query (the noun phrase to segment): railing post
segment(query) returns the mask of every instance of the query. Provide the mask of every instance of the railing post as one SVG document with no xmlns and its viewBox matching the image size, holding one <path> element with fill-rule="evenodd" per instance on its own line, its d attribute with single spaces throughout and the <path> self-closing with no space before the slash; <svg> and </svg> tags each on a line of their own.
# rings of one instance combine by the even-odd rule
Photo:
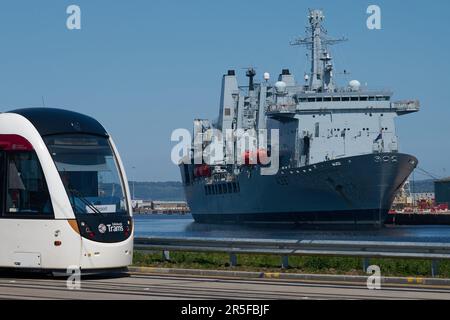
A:
<svg viewBox="0 0 450 320">
<path fill-rule="evenodd" d="M 432 277 L 437 277 L 439 273 L 439 261 L 437 260 L 432 260 L 431 265 L 431 271 Z"/>
<path fill-rule="evenodd" d="M 163 250 L 162 255 L 163 261 L 170 261 L 170 251 L 166 250 Z"/>
<path fill-rule="evenodd" d="M 234 253 L 230 253 L 230 266 L 235 267 L 237 264 L 237 255 Z"/>
<path fill-rule="evenodd" d="M 370 259 L 368 258 L 363 258 L 362 261 L 363 272 L 366 273 L 368 268 L 370 265 Z"/>
<path fill-rule="evenodd" d="M 282 269 L 286 269 L 289 268 L 289 256 L 285 255 L 281 257 L 281 267 Z"/>
</svg>

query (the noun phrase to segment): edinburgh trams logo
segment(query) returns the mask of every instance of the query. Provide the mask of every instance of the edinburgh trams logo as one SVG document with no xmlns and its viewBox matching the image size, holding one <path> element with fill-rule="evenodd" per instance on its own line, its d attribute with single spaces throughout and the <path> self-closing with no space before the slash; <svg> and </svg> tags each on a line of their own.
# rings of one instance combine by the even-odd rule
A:
<svg viewBox="0 0 450 320">
<path fill-rule="evenodd" d="M 104 234 L 107 230 L 107 229 L 106 225 L 102 224 L 101 223 L 98 227 L 98 231 L 102 234 Z"/>
<path fill-rule="evenodd" d="M 113 233 L 116 232 L 123 232 L 124 230 L 123 224 L 121 223 L 113 223 L 109 224 L 100 224 L 98 227 L 99 232 L 102 234 L 109 232 Z"/>
</svg>

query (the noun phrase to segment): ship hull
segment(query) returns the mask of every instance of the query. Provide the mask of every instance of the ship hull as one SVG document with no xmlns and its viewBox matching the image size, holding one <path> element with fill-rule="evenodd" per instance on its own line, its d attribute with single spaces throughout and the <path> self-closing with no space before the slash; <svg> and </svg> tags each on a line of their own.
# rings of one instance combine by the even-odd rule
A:
<svg viewBox="0 0 450 320">
<path fill-rule="evenodd" d="M 382 153 L 349 157 L 298 168 L 281 170 L 275 175 L 268 176 L 260 175 L 260 166 L 245 166 L 233 182 L 217 182 L 211 183 L 205 178 L 189 178 L 187 174 L 193 171 L 193 165 L 181 165 L 182 176 L 185 187 L 186 198 L 196 222 L 205 223 L 272 223 L 327 224 L 359 224 L 382 225 L 386 219 L 396 193 L 417 165 L 417 159 L 411 155 L 395 153 Z M 220 188 L 213 185 L 222 185 Z"/>
</svg>

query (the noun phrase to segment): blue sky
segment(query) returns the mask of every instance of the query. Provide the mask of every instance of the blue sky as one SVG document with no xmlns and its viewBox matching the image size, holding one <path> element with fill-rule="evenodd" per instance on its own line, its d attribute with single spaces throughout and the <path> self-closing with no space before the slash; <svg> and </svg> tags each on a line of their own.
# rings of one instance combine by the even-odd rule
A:
<svg viewBox="0 0 450 320">
<path fill-rule="evenodd" d="M 230 0 L 226 1 L 122 0 L 44 0 L 40 1 L 2 0 L 0 4 L 0 112 L 19 107 L 41 106 L 43 95 L 47 106 L 65 108 L 88 114 L 100 120 L 112 134 L 119 148 L 130 178 L 142 181 L 179 180 L 178 168 L 170 162 L 170 153 L 173 143 L 169 140 L 172 130 L 178 128 L 192 128 L 192 118 L 216 118 L 218 111 L 221 76 L 229 67 L 238 70 L 242 84 L 245 80 L 243 67 L 254 65 L 260 77 L 265 70 L 276 76 L 286 67 L 301 78 L 307 66 L 304 49 L 289 47 L 288 42 L 298 35 L 303 35 L 308 8 L 321 8 L 325 11 L 327 28 L 331 36 L 348 36 L 350 41 L 332 48 L 337 70 L 350 70 L 351 77 L 376 88 L 389 88 L 395 91 L 395 99 L 416 98 L 421 100 L 421 113 L 397 118 L 401 151 L 413 154 L 419 158 L 421 167 L 439 176 L 450 175 L 450 63 L 449 59 L 450 1 L 378 1 L 302 1 Z M 66 27 L 66 7 L 71 4 L 80 5 L 82 12 L 82 31 L 69 31 Z M 366 10 L 369 4 L 378 4 L 382 11 L 382 30 L 371 31 L 366 28 Z M 340 78 L 340 83 L 345 84 L 350 78 Z"/>
</svg>

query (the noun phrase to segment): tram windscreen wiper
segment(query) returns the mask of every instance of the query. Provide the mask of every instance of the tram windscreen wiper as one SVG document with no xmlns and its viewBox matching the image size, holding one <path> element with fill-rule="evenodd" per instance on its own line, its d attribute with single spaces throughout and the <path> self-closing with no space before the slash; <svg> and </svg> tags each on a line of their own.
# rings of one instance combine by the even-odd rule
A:
<svg viewBox="0 0 450 320">
<path fill-rule="evenodd" d="M 75 189 L 69 189 L 69 192 L 74 195 L 83 202 L 86 206 L 90 208 L 94 214 L 102 214 L 94 204 L 84 197 L 84 195 L 79 191 Z"/>
</svg>

